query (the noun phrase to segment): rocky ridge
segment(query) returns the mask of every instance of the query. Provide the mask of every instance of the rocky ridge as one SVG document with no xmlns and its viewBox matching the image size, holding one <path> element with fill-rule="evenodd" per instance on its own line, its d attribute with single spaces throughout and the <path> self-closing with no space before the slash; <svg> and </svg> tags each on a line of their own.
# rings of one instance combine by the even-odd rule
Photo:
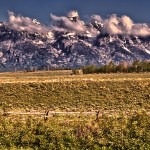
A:
<svg viewBox="0 0 150 150">
<path fill-rule="evenodd" d="M 145 60 L 150 61 L 150 36 L 144 36 L 146 37 L 132 35 L 120 34 L 109 34 L 103 31 L 103 24 L 96 21 L 92 21 L 87 24 L 80 20 L 80 18 L 77 12 L 73 12 L 68 14 L 68 19 L 72 22 L 78 22 L 83 25 L 87 30 L 81 33 L 77 33 L 70 31 L 59 31 L 54 29 L 50 29 L 47 33 L 42 33 L 17 30 L 12 28 L 9 23 L 0 22 L 0 71 L 14 71 L 35 70 L 39 70 L 55 68 L 79 68 L 83 66 L 92 65 L 102 65 L 107 64 L 112 61 L 117 64 L 121 62 L 125 62 L 130 63 L 136 60 Z M 41 26 L 40 22 L 36 20 L 32 20 L 37 26 Z M 94 31 L 97 30 L 97 35 L 93 36 L 90 31 Z"/>
</svg>

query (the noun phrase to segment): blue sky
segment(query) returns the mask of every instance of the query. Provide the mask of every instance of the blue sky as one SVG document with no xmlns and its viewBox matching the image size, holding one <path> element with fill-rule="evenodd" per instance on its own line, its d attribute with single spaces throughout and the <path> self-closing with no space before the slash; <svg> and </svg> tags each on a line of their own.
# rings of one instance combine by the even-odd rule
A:
<svg viewBox="0 0 150 150">
<path fill-rule="evenodd" d="M 78 11 L 80 15 L 81 18 L 84 19 L 88 16 L 92 15 L 93 14 L 98 14 L 105 17 L 112 14 L 117 14 L 118 16 L 125 15 L 129 16 L 130 17 L 135 21 L 133 22 L 144 22 L 150 24 L 150 0 L 0 0 L 0 21 L 7 20 L 8 16 L 7 12 L 8 10 L 12 11 L 16 14 L 22 15 L 23 16 L 27 16 L 31 18 L 35 18 L 43 22 L 44 23 L 48 23 L 50 19 L 49 14 L 52 13 L 59 16 L 60 15 L 64 16 L 67 12 L 74 9 Z"/>
</svg>

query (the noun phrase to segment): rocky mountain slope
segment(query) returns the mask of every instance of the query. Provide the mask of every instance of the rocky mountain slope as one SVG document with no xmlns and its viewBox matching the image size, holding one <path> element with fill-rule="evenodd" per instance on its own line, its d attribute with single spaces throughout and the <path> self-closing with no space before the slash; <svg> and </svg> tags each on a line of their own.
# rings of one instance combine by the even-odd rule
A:
<svg viewBox="0 0 150 150">
<path fill-rule="evenodd" d="M 81 21 L 77 11 L 73 11 L 69 13 L 67 17 L 59 17 L 52 15 L 51 16 L 53 23 L 51 27 L 46 27 L 42 25 L 36 20 L 32 20 L 32 29 L 28 31 L 28 24 L 25 24 L 25 22 L 19 20 L 19 29 L 15 24 L 17 19 L 11 12 L 9 22 L 5 23 L 6 22 L 0 22 L 0 71 L 7 71 L 30 70 L 37 70 L 55 68 L 78 68 L 83 66 L 92 65 L 102 65 L 107 64 L 112 61 L 116 63 L 123 62 L 123 61 L 128 63 L 132 62 L 136 60 L 146 60 L 150 61 L 150 36 L 148 35 L 145 36 L 136 34 L 116 33 L 110 33 L 103 27 L 109 25 L 95 19 L 91 19 L 89 23 L 85 23 Z M 142 32 L 145 28 L 144 24 L 140 29 Z M 22 19 L 30 21 L 28 18 L 20 18 Z"/>
</svg>

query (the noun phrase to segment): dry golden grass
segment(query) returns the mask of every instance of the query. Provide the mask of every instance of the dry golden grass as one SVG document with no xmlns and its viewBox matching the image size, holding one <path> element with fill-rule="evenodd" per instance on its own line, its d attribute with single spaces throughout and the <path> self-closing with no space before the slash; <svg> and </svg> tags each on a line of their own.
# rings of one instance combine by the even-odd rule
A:
<svg viewBox="0 0 150 150">
<path fill-rule="evenodd" d="M 75 75 L 71 75 L 72 72 L 68 70 L 62 71 L 46 71 L 42 72 L 8 73 L 0 73 L 0 98 L 1 96 L 0 105 L 0 109 L 16 110 L 20 109 L 24 111 L 34 109 L 41 111 L 47 109 L 61 111 L 87 111 L 103 109 L 119 109 L 117 110 L 124 109 L 146 109 L 148 112 L 150 108 L 150 73 L 145 73 L 115 74 L 109 74 Z"/>
<path fill-rule="evenodd" d="M 36 82 L 36 83 L 40 82 L 44 83 L 51 82 L 56 82 L 81 81 L 119 81 L 117 82 L 126 81 L 130 81 L 135 80 L 133 81 L 148 80 L 149 82 L 150 78 L 150 73 L 131 73 L 127 74 L 123 73 L 103 74 L 77 75 L 71 75 L 72 71 L 68 70 L 62 70 L 60 71 L 48 71 L 30 72 L 25 72 L 7 73 L 0 73 L 0 83 L 32 83 Z"/>
</svg>

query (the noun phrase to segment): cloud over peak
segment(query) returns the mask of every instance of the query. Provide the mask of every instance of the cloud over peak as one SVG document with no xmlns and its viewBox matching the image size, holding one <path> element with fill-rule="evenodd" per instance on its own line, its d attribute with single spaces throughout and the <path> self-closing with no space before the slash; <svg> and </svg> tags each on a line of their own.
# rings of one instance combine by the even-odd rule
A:
<svg viewBox="0 0 150 150">
<path fill-rule="evenodd" d="M 150 27 L 146 24 L 139 24 L 141 23 L 135 24 L 130 17 L 123 15 L 125 16 L 119 17 L 115 14 L 114 14 L 110 16 L 110 18 L 103 20 L 104 28 L 107 33 L 112 34 L 123 34 L 127 35 L 144 36 L 149 36 L 150 34 Z"/>
<path fill-rule="evenodd" d="M 17 16 L 12 12 L 10 11 L 8 12 L 9 16 L 9 23 L 11 27 L 12 28 L 16 30 L 25 31 L 33 32 L 46 33 L 48 32 L 49 28 L 43 25 L 38 25 L 40 24 L 35 23 L 35 21 L 30 18 L 17 15 L 19 16 Z"/>
</svg>

